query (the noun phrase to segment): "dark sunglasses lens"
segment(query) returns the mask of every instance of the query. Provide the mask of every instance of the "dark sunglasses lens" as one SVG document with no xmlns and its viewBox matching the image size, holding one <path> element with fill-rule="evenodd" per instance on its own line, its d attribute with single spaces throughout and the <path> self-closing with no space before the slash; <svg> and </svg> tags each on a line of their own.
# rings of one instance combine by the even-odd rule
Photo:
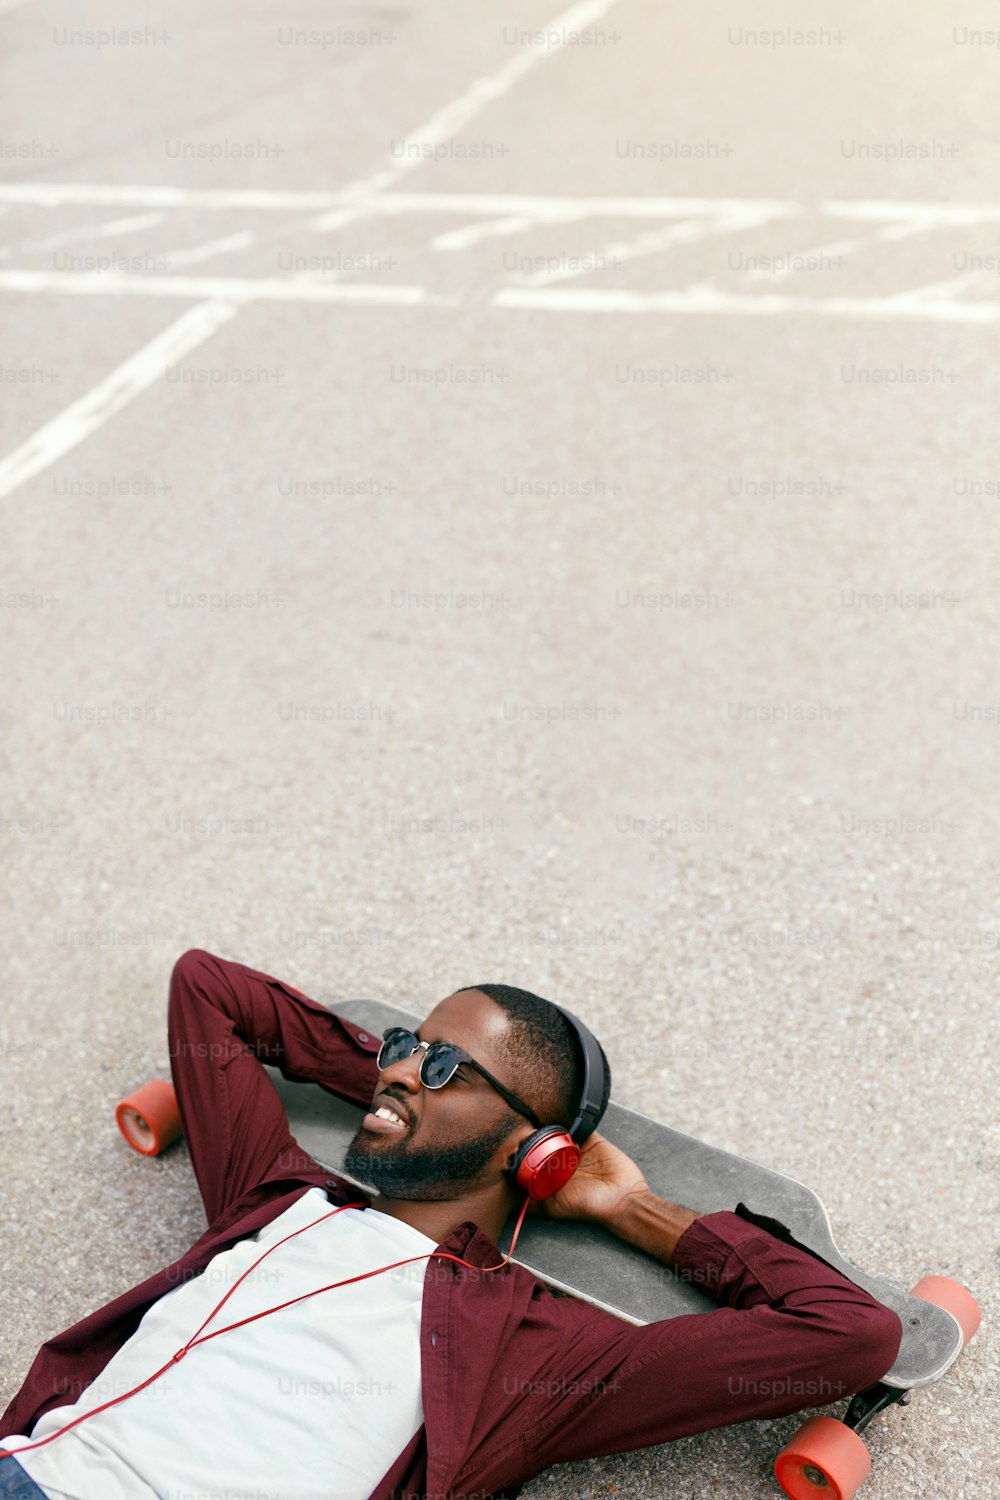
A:
<svg viewBox="0 0 1000 1500">
<path fill-rule="evenodd" d="M 377 1067 L 383 1069 L 409 1057 L 417 1049 L 418 1043 L 414 1034 L 403 1029 L 395 1028 L 385 1034 L 377 1059 Z"/>
<path fill-rule="evenodd" d="M 446 1043 L 431 1044 L 425 1056 L 421 1077 L 426 1086 L 433 1089 L 441 1087 L 451 1078 L 459 1063 L 455 1048 Z"/>
</svg>

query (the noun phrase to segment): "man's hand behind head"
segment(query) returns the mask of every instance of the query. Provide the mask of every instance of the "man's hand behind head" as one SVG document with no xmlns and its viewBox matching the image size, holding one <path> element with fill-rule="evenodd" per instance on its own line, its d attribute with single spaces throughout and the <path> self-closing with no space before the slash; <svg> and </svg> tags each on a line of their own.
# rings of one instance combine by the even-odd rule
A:
<svg viewBox="0 0 1000 1500">
<path fill-rule="evenodd" d="M 549 1198 L 531 1202 L 525 1217 L 560 1219 L 581 1219 L 599 1223 L 614 1219 L 621 1212 L 630 1197 L 650 1190 L 637 1164 L 624 1152 L 603 1137 L 595 1129 L 583 1145 L 580 1162 L 574 1174 L 560 1191 Z"/>
</svg>

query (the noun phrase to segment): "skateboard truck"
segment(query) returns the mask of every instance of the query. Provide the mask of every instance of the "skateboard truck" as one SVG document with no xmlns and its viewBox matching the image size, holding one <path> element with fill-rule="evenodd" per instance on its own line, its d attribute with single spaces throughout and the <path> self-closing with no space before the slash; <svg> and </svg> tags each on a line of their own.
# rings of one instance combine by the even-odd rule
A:
<svg viewBox="0 0 1000 1500">
<path fill-rule="evenodd" d="M 913 1393 L 908 1389 L 891 1387 L 879 1382 L 853 1397 L 843 1418 L 844 1424 L 860 1435 L 877 1414 L 893 1404 L 908 1404 Z"/>
</svg>

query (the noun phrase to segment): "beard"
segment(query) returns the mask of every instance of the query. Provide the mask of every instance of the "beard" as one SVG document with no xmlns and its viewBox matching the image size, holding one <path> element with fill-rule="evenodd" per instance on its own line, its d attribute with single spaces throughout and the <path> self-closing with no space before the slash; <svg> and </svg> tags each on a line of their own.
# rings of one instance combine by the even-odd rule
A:
<svg viewBox="0 0 1000 1500">
<path fill-rule="evenodd" d="M 346 1149 L 343 1165 L 346 1172 L 364 1184 L 370 1184 L 386 1197 L 404 1200 L 449 1201 L 459 1196 L 460 1191 L 480 1186 L 483 1175 L 493 1157 L 508 1135 L 518 1116 L 511 1111 L 496 1127 L 480 1136 L 460 1143 L 416 1145 L 406 1136 L 399 1140 L 383 1135 L 376 1137 L 380 1144 L 373 1149 L 370 1143 L 375 1137 L 360 1126 Z"/>
</svg>

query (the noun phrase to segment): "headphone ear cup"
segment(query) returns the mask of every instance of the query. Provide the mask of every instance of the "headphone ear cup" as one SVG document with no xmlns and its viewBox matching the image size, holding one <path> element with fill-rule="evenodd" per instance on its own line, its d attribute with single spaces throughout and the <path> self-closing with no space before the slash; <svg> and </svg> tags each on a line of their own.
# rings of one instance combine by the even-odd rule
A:
<svg viewBox="0 0 1000 1500">
<path fill-rule="evenodd" d="M 508 1172 L 508 1176 L 515 1190 L 535 1200 L 541 1200 L 553 1196 L 570 1180 L 580 1161 L 581 1151 L 563 1127 L 555 1125 L 538 1130 L 521 1145 Z"/>
</svg>

